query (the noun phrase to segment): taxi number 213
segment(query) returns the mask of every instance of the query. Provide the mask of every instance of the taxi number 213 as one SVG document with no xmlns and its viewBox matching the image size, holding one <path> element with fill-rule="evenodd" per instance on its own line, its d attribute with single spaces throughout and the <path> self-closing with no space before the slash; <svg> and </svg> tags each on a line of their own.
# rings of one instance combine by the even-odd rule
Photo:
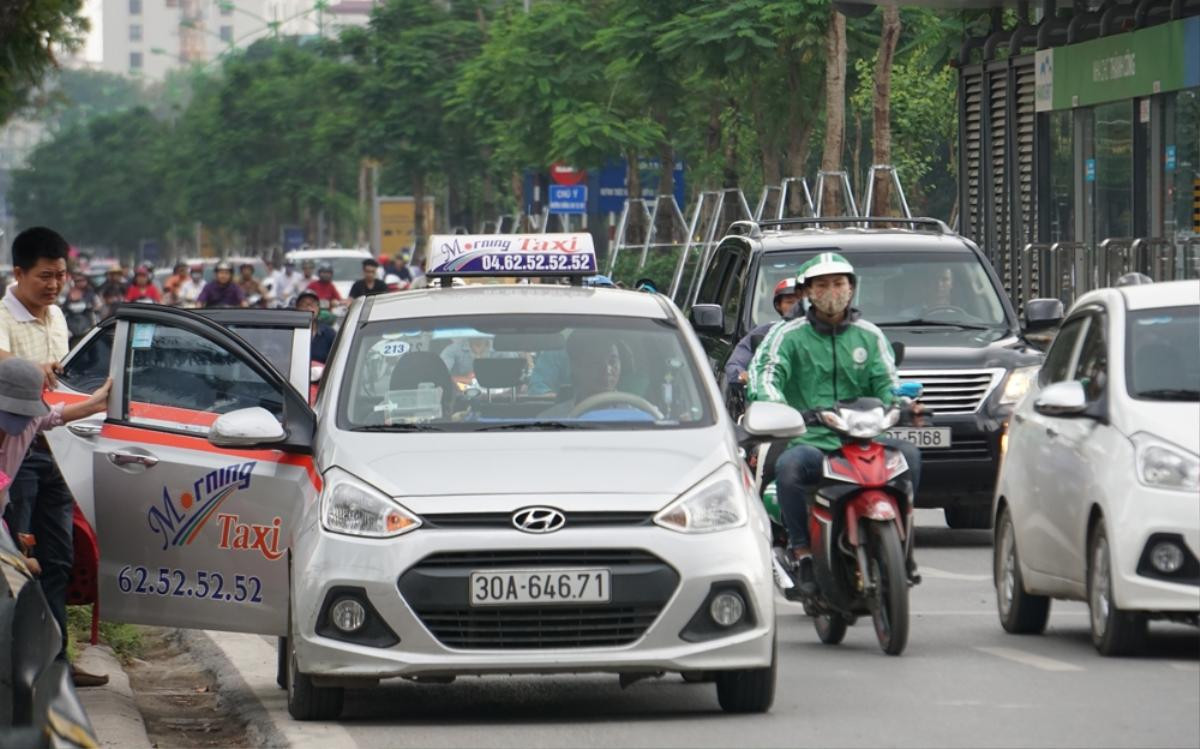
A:
<svg viewBox="0 0 1200 749">
<path fill-rule="evenodd" d="M 213 571 L 196 571 L 190 574 L 180 569 L 158 568 L 156 574 L 145 567 L 125 565 L 117 576 L 118 587 L 122 593 L 138 595 L 176 597 L 220 601 L 262 603 L 262 581 L 256 576 L 236 575 L 228 582 L 221 573 Z"/>
</svg>

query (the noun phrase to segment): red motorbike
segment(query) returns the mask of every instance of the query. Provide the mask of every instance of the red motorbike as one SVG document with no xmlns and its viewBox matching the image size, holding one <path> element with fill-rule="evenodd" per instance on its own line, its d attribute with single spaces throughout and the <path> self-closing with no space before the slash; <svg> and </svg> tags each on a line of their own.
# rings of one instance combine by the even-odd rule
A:
<svg viewBox="0 0 1200 749">
<path fill-rule="evenodd" d="M 901 386 L 897 403 L 887 407 L 877 398 L 864 398 L 840 403 L 834 408 L 805 414 L 806 422 L 823 424 L 843 438 L 843 446 L 825 456 L 822 477 L 808 512 L 814 578 L 819 592 L 811 596 L 797 596 L 797 568 L 788 554 L 772 486 L 762 487 L 765 505 L 776 523 L 776 583 L 790 597 L 802 602 L 824 644 L 839 644 L 860 615 L 871 615 L 881 649 L 890 656 L 902 653 L 907 643 L 909 627 L 909 594 L 910 581 L 907 561 L 911 554 L 913 489 L 906 459 L 900 451 L 875 440 L 899 423 L 920 388 L 912 385 Z M 761 446 L 756 457 L 760 466 L 766 459 L 767 445 Z"/>
</svg>

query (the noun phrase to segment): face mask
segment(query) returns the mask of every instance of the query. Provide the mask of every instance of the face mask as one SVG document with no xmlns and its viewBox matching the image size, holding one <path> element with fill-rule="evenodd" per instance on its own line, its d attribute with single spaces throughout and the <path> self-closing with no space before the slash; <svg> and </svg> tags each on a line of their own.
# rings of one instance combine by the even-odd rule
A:
<svg viewBox="0 0 1200 749">
<path fill-rule="evenodd" d="M 849 305 L 853 295 L 853 287 L 821 289 L 814 288 L 810 290 L 810 301 L 818 310 L 827 316 L 833 317 L 842 313 Z"/>
</svg>

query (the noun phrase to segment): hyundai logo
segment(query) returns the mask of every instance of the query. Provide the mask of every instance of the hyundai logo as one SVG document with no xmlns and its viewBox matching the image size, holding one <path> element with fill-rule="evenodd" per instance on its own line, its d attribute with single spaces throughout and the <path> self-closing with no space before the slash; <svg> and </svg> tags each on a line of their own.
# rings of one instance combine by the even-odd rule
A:
<svg viewBox="0 0 1200 749">
<path fill-rule="evenodd" d="M 530 507 L 516 511 L 512 517 L 512 522 L 515 528 L 523 532 L 540 534 L 554 532 L 565 526 L 566 518 L 563 512 L 549 507 Z"/>
</svg>

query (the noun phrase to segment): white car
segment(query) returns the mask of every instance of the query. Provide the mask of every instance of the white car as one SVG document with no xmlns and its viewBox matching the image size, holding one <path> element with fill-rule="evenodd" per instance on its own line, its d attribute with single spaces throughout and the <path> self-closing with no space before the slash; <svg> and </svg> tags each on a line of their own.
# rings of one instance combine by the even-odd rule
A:
<svg viewBox="0 0 1200 749">
<path fill-rule="evenodd" d="M 560 285 L 499 285 L 414 291 L 356 299 L 327 364 L 315 409 L 262 354 L 222 326 L 186 310 L 124 305 L 116 313 L 110 369 L 117 373 L 105 423 L 89 435 L 99 553 L 98 590 L 106 619 L 279 636 L 289 709 L 296 719 L 336 719 L 347 687 L 368 687 L 392 677 L 445 681 L 464 674 L 609 672 L 629 681 L 674 671 L 715 681 L 720 704 L 731 712 L 767 711 L 776 679 L 774 592 L 767 515 L 755 499 L 730 420 L 697 338 L 677 308 L 661 295 Z M 481 268 L 580 275 L 596 272 L 589 234 L 450 238 L 487 249 L 456 258 L 455 277 Z M 773 421 L 743 426 L 752 433 L 787 438 L 803 425 Z"/>
<path fill-rule="evenodd" d="M 1099 289 L 1077 300 L 1050 349 L 1035 384 L 1013 412 L 995 498 L 994 570 L 1000 621 L 1009 633 L 1038 633 L 1045 628 L 1051 598 L 1088 601 L 1093 642 L 1102 654 L 1125 654 L 1137 651 L 1152 617 L 1200 624 L 1200 280 Z"/>
</svg>

